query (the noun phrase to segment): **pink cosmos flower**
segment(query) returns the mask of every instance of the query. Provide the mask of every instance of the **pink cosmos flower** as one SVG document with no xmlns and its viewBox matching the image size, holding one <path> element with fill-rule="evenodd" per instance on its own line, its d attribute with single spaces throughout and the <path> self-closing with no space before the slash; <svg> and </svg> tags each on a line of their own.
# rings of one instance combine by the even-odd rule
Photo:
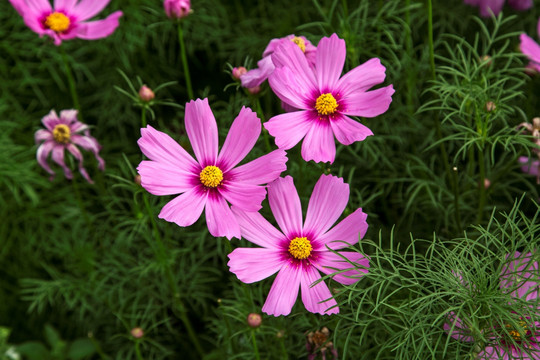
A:
<svg viewBox="0 0 540 360">
<path fill-rule="evenodd" d="M 180 194 L 162 208 L 159 217 L 183 227 L 192 225 L 200 216 L 205 208 L 207 226 L 210 232 L 214 237 L 226 236 L 229 240 L 233 237 L 240 238 L 240 227 L 227 202 L 245 211 L 258 211 L 266 195 L 265 187 L 259 185 L 274 181 L 286 167 L 286 153 L 282 150 L 276 150 L 241 166 L 235 167 L 250 151 L 255 144 L 261 131 L 261 124 L 255 113 L 244 106 L 232 125 L 222 148 L 218 155 L 218 133 L 217 124 L 207 100 L 197 99 L 186 104 L 185 113 L 185 121 L 186 131 L 195 155 L 196 160 L 169 136 L 149 126 L 140 130 L 142 135 L 138 142 L 142 151 L 150 160 L 141 162 L 138 168 L 142 186 L 149 192 L 157 196 Z"/>
<path fill-rule="evenodd" d="M 366 214 L 360 208 L 330 229 L 346 207 L 349 197 L 349 186 L 340 178 L 330 175 L 322 175 L 315 186 L 309 202 L 305 222 L 302 221 L 302 208 L 292 177 L 279 178 L 268 185 L 268 198 L 270 207 L 281 231 L 277 229 L 257 212 L 247 213 L 233 206 L 233 211 L 237 217 L 244 238 L 263 248 L 236 248 L 229 256 L 228 266 L 238 279 L 246 283 L 257 282 L 278 272 L 262 310 L 267 314 L 276 316 L 289 314 L 296 300 L 300 287 L 302 300 L 308 311 L 323 314 L 332 314 L 340 312 L 327 285 L 322 281 L 312 287 L 312 284 L 321 278 L 319 271 L 325 274 L 334 274 L 334 280 L 347 285 L 353 284 L 364 274 L 368 272 L 369 258 L 357 252 L 342 252 L 334 253 L 328 249 L 339 250 L 357 243 L 360 237 L 364 236 L 367 230 Z M 364 269 L 354 268 L 357 264 Z"/>
<path fill-rule="evenodd" d="M 117 11 L 109 15 L 106 19 L 94 21 L 86 21 L 103 10 L 110 0 L 55 0 L 53 8 L 48 0 L 9 0 L 22 17 L 26 25 L 33 31 L 41 36 L 46 35 L 54 39 L 55 45 L 59 46 L 63 40 L 69 40 L 77 37 L 83 39 L 92 40 L 106 37 L 113 33 L 118 26 L 118 20 L 122 15 L 122 11 Z"/>
<path fill-rule="evenodd" d="M 521 165 L 521 170 L 525 173 L 535 176 L 536 176 L 537 180 L 537 184 L 540 184 L 540 160 L 533 160 L 528 157 L 524 156 L 520 156 L 518 161 L 522 166 Z"/>
<path fill-rule="evenodd" d="M 91 179 L 83 166 L 83 157 L 77 146 L 93 153 L 98 162 L 98 167 L 102 172 L 105 167 L 105 161 L 98 155 L 101 147 L 95 138 L 91 136 L 88 126 L 77 120 L 77 110 L 66 110 L 60 111 L 60 118 L 53 109 L 49 114 L 42 118 L 42 122 L 46 129 L 41 129 L 35 132 L 35 140 L 36 144 L 41 143 L 37 150 L 37 160 L 40 166 L 44 168 L 51 175 L 50 180 L 54 178 L 54 171 L 52 171 L 47 162 L 47 158 L 52 151 L 52 160 L 63 168 L 65 177 L 72 180 L 72 172 L 65 163 L 64 158 L 64 151 L 67 149 L 75 158 L 78 162 L 78 167 L 81 174 L 89 183 L 94 183 Z"/>
<path fill-rule="evenodd" d="M 520 35 L 520 48 L 521 52 L 527 56 L 530 60 L 529 67 L 533 68 L 536 72 L 540 72 L 540 45 L 537 43 L 530 37 L 524 33 Z M 540 38 L 540 17 L 537 26 L 537 33 Z"/>
<path fill-rule="evenodd" d="M 463 0 L 466 4 L 479 7 L 481 17 L 490 17 L 492 14 L 496 16 L 499 14 L 502 9 L 504 4 L 504 0 Z M 521 11 L 527 10 L 533 6 L 533 0 L 508 0 L 508 5 L 516 10 Z"/>
<path fill-rule="evenodd" d="M 164 0 L 164 9 L 168 17 L 174 19 L 180 19 L 185 17 L 189 15 L 192 11 L 191 7 L 190 0 Z"/>
<path fill-rule="evenodd" d="M 304 138 L 302 146 L 302 156 L 305 161 L 313 160 L 317 162 L 334 162 L 336 149 L 334 135 L 341 144 L 349 145 L 356 141 L 360 141 L 373 134 L 370 129 L 358 122 L 351 119 L 347 115 L 373 117 L 384 113 L 391 103 L 394 90 L 392 85 L 374 90 L 366 91 L 371 87 L 382 82 L 385 78 L 385 67 L 381 65 L 380 60 L 375 58 L 355 68 L 340 78 L 345 61 L 346 53 L 345 41 L 333 34 L 330 38 L 322 38 L 317 47 L 315 71 L 312 70 L 299 48 L 290 42 L 283 43 L 271 57 L 276 67 L 269 79 L 270 87 L 282 101 L 298 111 L 295 111 L 275 116 L 263 125 L 275 139 L 276 145 L 286 150 L 291 148 Z"/>
<path fill-rule="evenodd" d="M 253 88 L 262 84 L 275 69 L 271 56 L 280 45 L 284 43 L 295 43 L 304 55 L 311 67 L 314 67 L 315 61 L 316 47 L 308 40 L 303 36 L 298 37 L 292 34 L 282 38 L 272 39 L 267 46 L 263 53 L 263 58 L 257 63 L 258 67 L 249 71 L 241 76 L 242 86 L 246 88 Z"/>
<path fill-rule="evenodd" d="M 490 360 L 516 358 L 530 360 L 540 360 L 540 322 L 528 318 L 518 320 L 519 328 L 514 328 L 511 324 L 507 324 L 505 329 L 494 329 L 495 334 L 487 345 L 478 355 L 478 359 L 486 359 Z M 509 293 L 512 297 L 521 299 L 530 302 L 532 309 L 540 310 L 537 299 L 540 295 L 539 284 L 540 280 L 538 263 L 534 253 L 528 253 L 523 255 L 519 252 L 515 252 L 512 259 L 503 266 L 500 277 L 500 289 Z M 474 342 L 475 340 L 465 321 L 459 318 L 452 312 L 449 317 L 449 323 L 444 324 L 444 329 L 455 339 L 466 342 Z M 525 347 L 534 355 L 530 355 L 522 351 Z M 512 254 L 508 254 L 506 258 L 510 258 Z"/>
</svg>

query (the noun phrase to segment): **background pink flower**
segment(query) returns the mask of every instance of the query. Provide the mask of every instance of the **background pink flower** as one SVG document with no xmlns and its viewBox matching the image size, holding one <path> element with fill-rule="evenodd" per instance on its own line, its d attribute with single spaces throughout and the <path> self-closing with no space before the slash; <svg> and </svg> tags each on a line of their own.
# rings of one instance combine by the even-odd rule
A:
<svg viewBox="0 0 540 360">
<path fill-rule="evenodd" d="M 363 275 L 368 272 L 369 259 L 359 252 L 332 252 L 327 249 L 339 250 L 357 243 L 360 237 L 364 237 L 368 226 L 366 221 L 367 215 L 358 209 L 331 229 L 346 207 L 349 197 L 349 186 L 340 178 L 330 175 L 322 175 L 315 186 L 309 202 L 305 222 L 302 221 L 302 210 L 299 197 L 291 177 L 280 178 L 268 185 L 269 204 L 276 221 L 281 231 L 277 229 L 258 213 L 254 212 L 249 213 L 233 207 L 233 211 L 237 215 L 243 237 L 262 248 L 237 248 L 230 255 L 228 265 L 231 271 L 242 281 L 246 283 L 257 282 L 278 272 L 262 310 L 267 314 L 276 316 L 289 314 L 296 300 L 300 287 L 302 300 L 307 310 L 314 313 L 327 314 L 339 313 L 339 309 L 326 284 L 322 281 L 313 287 L 312 284 L 321 278 L 319 271 L 325 274 L 334 274 L 333 279 L 345 285 L 353 284 Z M 357 265 L 366 269 L 357 269 Z"/>
<path fill-rule="evenodd" d="M 178 19 L 183 18 L 187 16 L 192 12 L 191 7 L 190 0 L 164 0 L 164 3 L 163 3 L 166 14 L 169 18 Z"/>
<path fill-rule="evenodd" d="M 205 209 L 208 231 L 214 236 L 226 236 L 229 240 L 233 237 L 240 238 L 240 227 L 228 204 L 229 203 L 245 211 L 258 211 L 266 195 L 265 186 L 260 186 L 274 180 L 286 169 L 286 153 L 281 150 L 276 150 L 241 166 L 235 167 L 250 151 L 258 139 L 261 129 L 260 120 L 251 109 L 243 107 L 232 125 L 222 148 L 218 155 L 218 134 L 217 123 L 206 99 L 186 103 L 185 118 L 186 131 L 195 155 L 196 160 L 168 135 L 156 130 L 150 126 L 141 129 L 141 137 L 138 141 L 140 148 L 149 161 L 142 161 L 138 168 L 142 186 L 149 192 L 155 195 L 167 195 L 180 194 L 162 208 L 159 217 L 182 226 L 190 226 L 198 219 Z"/>
<path fill-rule="evenodd" d="M 98 162 L 98 168 L 103 171 L 105 167 L 105 161 L 98 155 L 101 147 L 95 138 L 91 136 L 87 125 L 77 120 L 77 110 L 66 110 L 60 111 L 60 118 L 53 109 L 49 114 L 42 118 L 42 122 L 46 129 L 41 129 L 35 132 L 35 140 L 36 144 L 41 143 L 37 150 L 37 160 L 40 166 L 44 168 L 51 175 L 50 180 L 54 178 L 54 170 L 53 172 L 46 161 L 51 152 L 53 161 L 62 167 L 66 178 L 72 179 L 72 173 L 68 166 L 65 164 L 64 153 L 66 149 L 74 156 L 78 163 L 78 167 L 81 174 L 89 183 L 94 183 L 91 179 L 83 166 L 83 157 L 77 146 L 93 153 Z"/>
<path fill-rule="evenodd" d="M 527 56 L 530 61 L 529 66 L 536 70 L 538 72 L 540 72 L 540 45 L 537 43 L 530 37 L 524 33 L 520 35 L 520 48 L 521 52 Z M 540 17 L 537 26 L 537 34 L 540 39 Z"/>
<path fill-rule="evenodd" d="M 26 25 L 33 31 L 41 36 L 46 35 L 54 39 L 55 45 L 59 46 L 63 40 L 78 38 L 89 40 L 97 39 L 109 36 L 119 25 L 118 20 L 122 15 L 122 11 L 117 11 L 109 15 L 106 19 L 94 21 L 85 21 L 96 15 L 106 7 L 110 0 L 54 0 L 54 7 L 51 7 L 49 0 L 9 0 L 22 17 Z"/>
<path fill-rule="evenodd" d="M 481 17 L 489 17 L 493 14 L 495 16 L 499 14 L 502 9 L 504 4 L 504 0 L 464 0 L 465 3 L 470 5 L 479 7 Z M 517 10 L 523 11 L 528 9 L 533 6 L 533 0 L 508 0 L 508 5 Z"/>
</svg>

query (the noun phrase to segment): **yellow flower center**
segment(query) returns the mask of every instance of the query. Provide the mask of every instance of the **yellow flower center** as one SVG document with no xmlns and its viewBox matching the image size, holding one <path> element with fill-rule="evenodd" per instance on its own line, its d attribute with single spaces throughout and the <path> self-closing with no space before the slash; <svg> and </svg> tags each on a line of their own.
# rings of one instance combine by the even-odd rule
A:
<svg viewBox="0 0 540 360">
<path fill-rule="evenodd" d="M 57 143 L 66 144 L 68 143 L 70 139 L 71 131 L 69 127 L 67 125 L 63 124 L 59 124 L 54 127 L 53 131 L 53 135 L 54 139 Z"/>
<path fill-rule="evenodd" d="M 336 110 L 338 106 L 336 99 L 334 98 L 332 94 L 328 93 L 324 93 L 319 96 L 316 101 L 315 107 L 318 112 L 319 115 L 329 115 L 333 114 Z"/>
<path fill-rule="evenodd" d="M 508 331 L 508 333 L 516 340 L 520 340 L 522 336 L 521 337 L 521 333 L 518 330 L 513 329 Z M 527 327 L 525 321 L 519 321 L 519 323 L 518 323 L 521 328 L 522 332 L 526 332 L 527 331 Z M 507 329 L 513 327 L 509 324 L 506 325 Z"/>
<path fill-rule="evenodd" d="M 291 240 L 289 246 L 288 250 L 291 255 L 295 258 L 300 260 L 308 258 L 311 254 L 312 248 L 310 241 L 305 237 L 296 237 Z"/>
<path fill-rule="evenodd" d="M 293 42 L 305 53 L 306 46 L 305 42 L 302 38 L 298 37 L 295 37 L 290 40 Z"/>
<path fill-rule="evenodd" d="M 61 13 L 57 12 L 52 13 L 46 17 L 45 24 L 46 27 L 56 32 L 62 32 L 66 31 L 69 27 L 70 26 L 70 22 L 69 18 L 65 15 Z"/>
<path fill-rule="evenodd" d="M 209 188 L 215 188 L 220 185 L 223 179 L 223 173 L 218 167 L 214 166 L 207 166 L 200 172 L 200 180 L 203 185 Z"/>
</svg>

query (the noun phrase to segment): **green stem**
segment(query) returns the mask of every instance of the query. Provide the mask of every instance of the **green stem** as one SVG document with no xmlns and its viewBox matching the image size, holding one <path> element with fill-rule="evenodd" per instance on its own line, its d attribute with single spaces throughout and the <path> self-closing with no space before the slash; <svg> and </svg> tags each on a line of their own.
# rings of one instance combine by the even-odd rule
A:
<svg viewBox="0 0 540 360">
<path fill-rule="evenodd" d="M 454 191 L 454 205 L 455 211 L 456 221 L 459 233 L 462 233 L 461 219 L 460 215 L 459 206 L 459 193 L 458 191 Z M 458 182 L 458 178 L 457 167 L 453 172 L 453 184 L 457 184 Z M 454 190 L 455 190 L 456 186 L 453 185 Z"/>
<path fill-rule="evenodd" d="M 282 359 L 284 360 L 288 360 L 288 353 L 285 347 L 284 340 L 284 333 L 280 338 L 280 345 L 282 352 Z"/>
<path fill-rule="evenodd" d="M 80 193 L 76 174 L 74 174 L 71 182 L 72 182 L 73 189 L 78 206 L 88 227 L 91 228 L 92 224 L 85 207 Z M 73 168 L 73 162 L 72 164 L 71 168 Z"/>
<path fill-rule="evenodd" d="M 78 118 L 81 122 L 83 120 L 82 117 L 80 105 L 78 97 L 76 90 L 75 82 L 71 68 L 64 49 L 61 45 L 60 50 L 64 64 L 65 68 L 66 75 L 67 77 L 74 106 L 78 111 Z"/>
<path fill-rule="evenodd" d="M 141 355 L 140 348 L 140 343 L 141 342 L 137 341 L 135 343 L 135 350 L 137 357 L 138 360 L 143 360 L 142 353 Z"/>
<path fill-rule="evenodd" d="M 478 159 L 480 175 L 479 192 L 480 197 L 477 216 L 476 223 L 479 224 L 481 223 L 483 217 L 484 209 L 486 198 L 486 190 L 484 185 L 485 177 L 485 168 L 483 147 L 478 150 Z"/>
<path fill-rule="evenodd" d="M 257 343 L 255 335 L 255 331 L 253 330 L 251 330 L 252 335 L 252 339 L 254 350 L 256 360 L 260 360 L 260 357 L 257 345 Z"/>
<path fill-rule="evenodd" d="M 146 117 L 146 109 L 144 106 L 142 109 L 141 119 L 141 123 L 143 128 L 147 126 Z"/>
<path fill-rule="evenodd" d="M 184 40 L 183 31 L 181 23 L 179 21 L 178 26 L 178 35 L 182 60 L 186 85 L 187 90 L 189 99 L 193 99 L 194 97 L 188 65 L 186 52 Z"/>
<path fill-rule="evenodd" d="M 427 0 L 428 12 L 428 38 L 429 44 L 430 58 L 429 56 L 432 75 L 432 77 L 435 81 L 436 75 L 435 69 L 434 52 L 433 29 L 432 3 L 432 0 Z"/>
</svg>

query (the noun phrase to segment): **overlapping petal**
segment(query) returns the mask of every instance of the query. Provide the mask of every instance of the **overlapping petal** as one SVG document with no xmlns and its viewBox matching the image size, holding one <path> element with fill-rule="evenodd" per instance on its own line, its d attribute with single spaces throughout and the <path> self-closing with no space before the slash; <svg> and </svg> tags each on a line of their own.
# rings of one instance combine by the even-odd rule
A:
<svg viewBox="0 0 540 360">
<path fill-rule="evenodd" d="M 232 210 L 235 215 L 240 226 L 243 238 L 257 245 L 264 247 L 264 248 L 279 249 L 281 243 L 286 237 L 265 219 L 259 212 L 246 212 L 238 209 L 233 206 Z"/>
<path fill-rule="evenodd" d="M 312 94 L 314 90 L 309 86 L 296 77 L 292 70 L 287 67 L 283 67 L 281 68 L 275 69 L 269 78 L 269 84 L 276 95 L 287 105 L 297 109 L 309 109 L 312 101 Z"/>
<path fill-rule="evenodd" d="M 232 181 L 234 182 L 229 182 L 224 186 L 218 188 L 218 193 L 222 196 L 231 204 L 245 211 L 259 211 L 262 207 L 261 203 L 266 198 L 266 192 L 265 187 L 250 183 L 238 182 Z"/>
<path fill-rule="evenodd" d="M 290 313 L 298 295 L 302 273 L 293 266 L 286 265 L 281 268 L 276 277 L 265 302 L 262 309 L 263 312 L 269 315 L 277 316 L 290 314 Z"/>
<path fill-rule="evenodd" d="M 328 162 L 332 163 L 335 159 L 336 149 L 334 138 L 331 125 L 327 122 L 323 121 L 313 121 L 304 139 L 301 152 L 303 159 L 307 161 L 312 160 L 316 162 Z"/>
<path fill-rule="evenodd" d="M 216 237 L 225 236 L 230 240 L 232 237 L 241 238 L 241 233 L 239 225 L 235 217 L 226 201 L 223 197 L 216 193 L 209 191 L 205 212 L 208 229 L 211 235 Z"/>
<path fill-rule="evenodd" d="M 293 177 L 287 176 L 284 178 L 278 178 L 268 186 L 268 196 L 269 204 L 276 221 L 283 232 L 289 239 L 293 237 L 301 234 L 302 228 L 302 210 L 299 196 L 293 182 Z"/>
<path fill-rule="evenodd" d="M 310 129 L 314 120 L 312 115 L 306 111 L 296 111 L 298 112 L 285 113 L 274 117 L 264 124 L 264 126 L 273 137 L 274 135 L 276 145 L 281 149 L 289 149 L 293 147 L 304 138 Z"/>
<path fill-rule="evenodd" d="M 281 44 L 277 50 L 272 55 L 272 60 L 276 68 L 289 67 L 297 78 L 300 84 L 304 84 L 307 88 L 317 90 L 317 83 L 315 75 L 308 62 L 304 54 L 297 45 L 290 41 L 288 41 Z"/>
<path fill-rule="evenodd" d="M 180 226 L 190 226 L 198 220 L 202 213 L 207 202 L 208 193 L 203 190 L 201 185 L 190 189 L 167 203 L 162 209 L 158 217 L 168 221 L 173 222 Z"/>
<path fill-rule="evenodd" d="M 285 151 L 278 149 L 240 166 L 233 169 L 228 172 L 228 175 L 231 180 L 254 184 L 265 184 L 272 181 L 278 177 L 282 172 L 286 170 L 286 165 L 287 159 Z"/>
</svg>

